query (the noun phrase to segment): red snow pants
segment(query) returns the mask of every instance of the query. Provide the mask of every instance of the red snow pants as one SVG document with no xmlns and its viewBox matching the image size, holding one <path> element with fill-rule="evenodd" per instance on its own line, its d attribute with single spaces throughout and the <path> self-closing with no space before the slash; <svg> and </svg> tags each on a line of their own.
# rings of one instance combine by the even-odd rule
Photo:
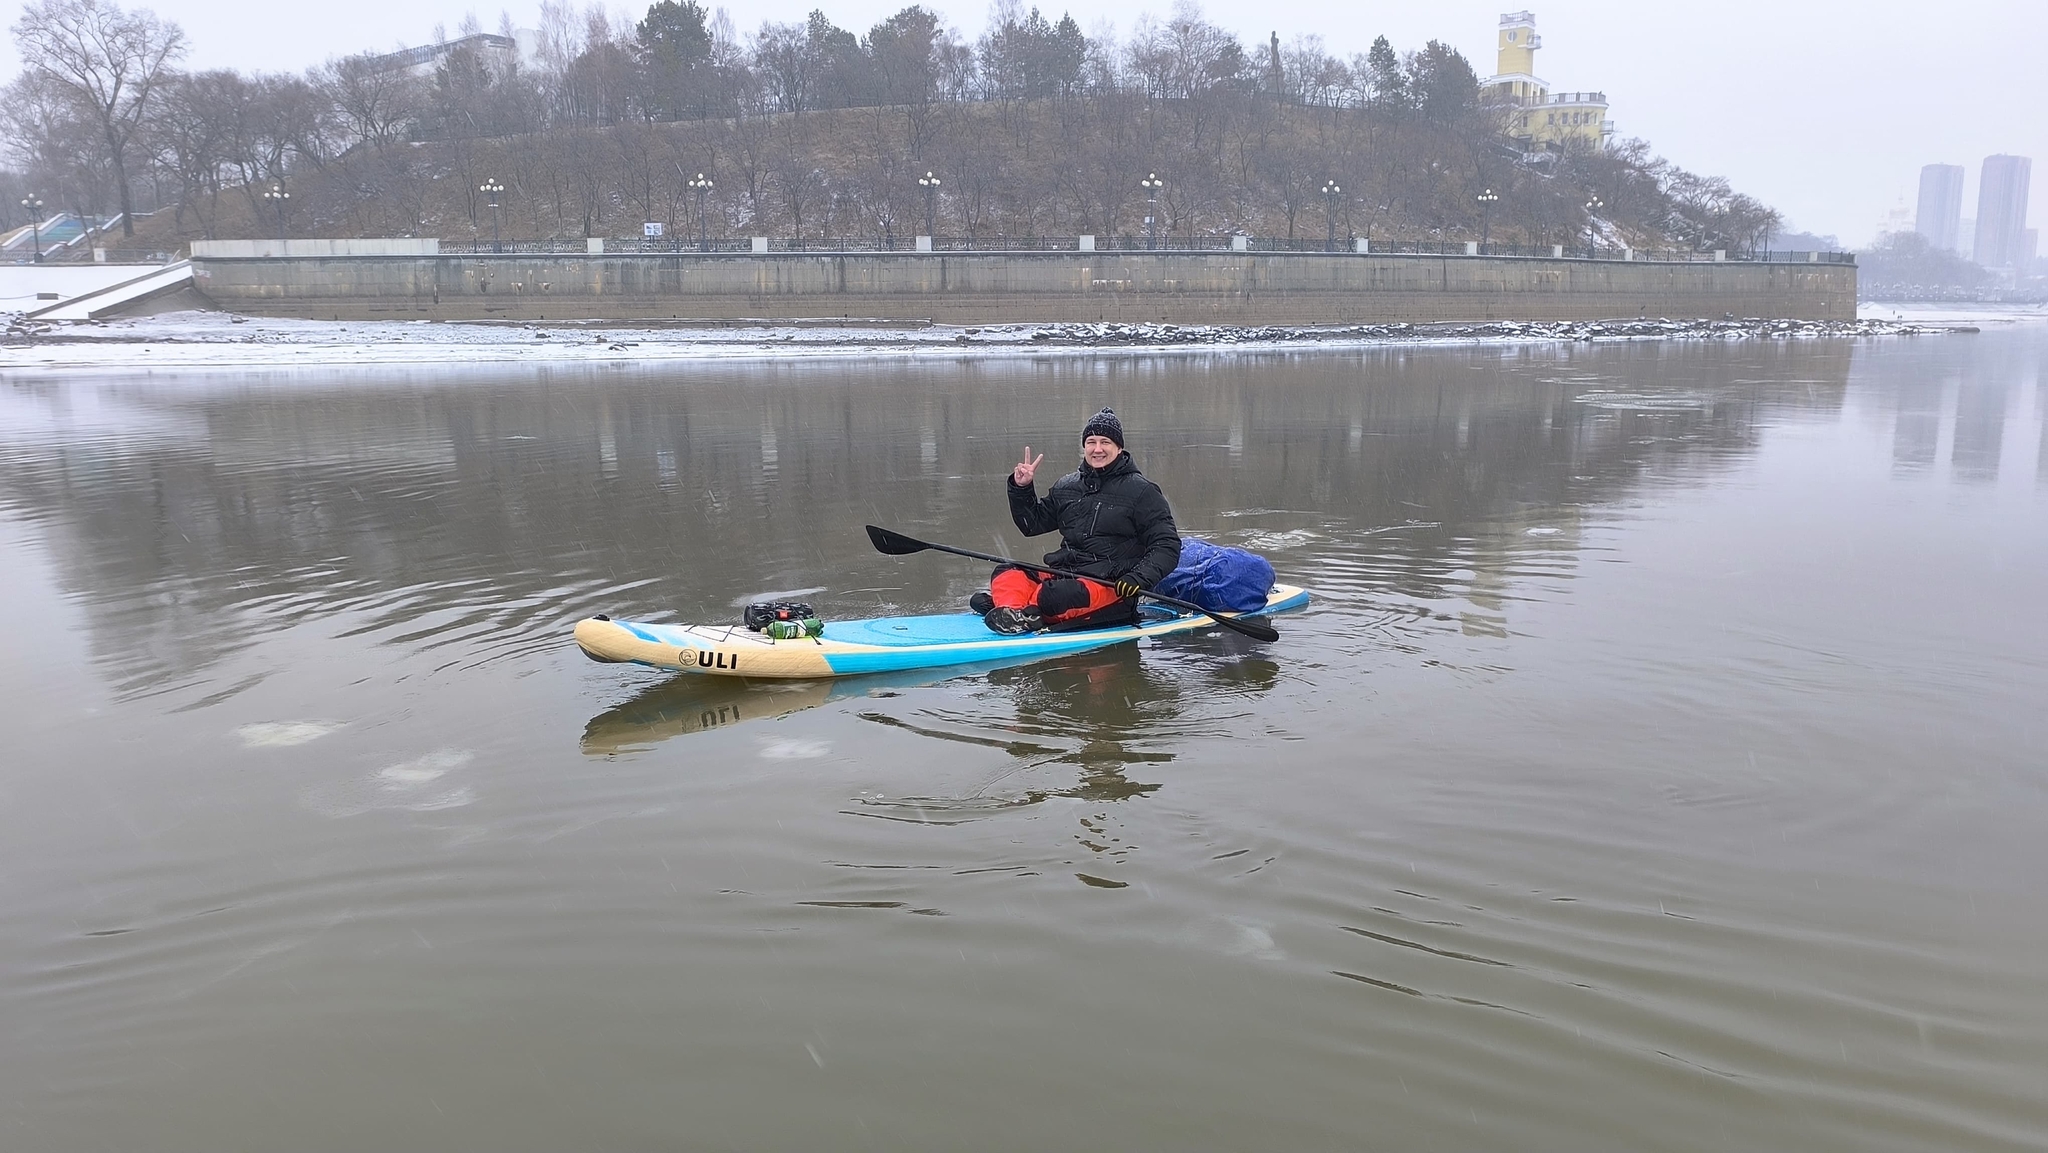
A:
<svg viewBox="0 0 2048 1153">
<path fill-rule="evenodd" d="M 1038 607 L 1048 624 L 1074 619 L 1111 607 L 1121 599 L 1112 585 L 1089 578 L 1078 579 L 1051 577 L 1027 570 L 1006 566 L 995 571 L 990 582 L 990 594 L 996 606 L 1007 608 Z"/>
</svg>

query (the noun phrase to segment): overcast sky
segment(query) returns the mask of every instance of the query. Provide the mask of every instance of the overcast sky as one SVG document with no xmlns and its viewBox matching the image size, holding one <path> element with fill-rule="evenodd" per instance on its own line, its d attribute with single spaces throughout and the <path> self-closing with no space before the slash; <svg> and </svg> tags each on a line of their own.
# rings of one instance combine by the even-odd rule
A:
<svg viewBox="0 0 2048 1153">
<path fill-rule="evenodd" d="M 1532 6 L 1543 41 L 1537 72 L 1557 90 L 1604 90 L 1621 135 L 1642 137 L 1673 161 L 1698 172 L 1721 175 L 1784 212 L 1793 226 L 1866 244 L 1895 205 L 1912 206 L 1923 163 L 1958 163 L 1969 169 L 1964 215 L 1974 217 L 1978 166 L 1984 156 L 2004 151 L 2036 159 L 2029 225 L 2048 223 L 2048 104 L 2042 59 L 2048 48 L 2048 0 L 1949 0 L 1939 3 L 1875 0 L 1740 0 L 1682 4 L 1612 0 L 1545 0 Z M 186 66 L 294 72 L 336 55 L 427 43 L 437 23 L 453 31 L 469 11 L 494 31 L 502 10 L 521 28 L 537 24 L 538 0 L 479 5 L 453 0 L 353 0 L 342 4 L 247 3 L 242 0 L 158 0 L 147 6 L 184 27 L 192 48 Z M 1207 18 L 1239 32 L 1251 48 L 1277 30 L 1284 42 L 1311 32 L 1340 56 L 1363 51 L 1382 33 L 1404 52 L 1437 38 L 1462 50 L 1482 76 L 1492 72 L 1500 3 L 1442 0 L 1428 4 L 1301 0 L 1205 4 Z M 905 0 L 760 0 L 728 6 L 742 34 L 766 20 L 798 20 L 813 6 L 858 33 L 905 5 Z M 1105 19 L 1124 35 L 1144 11 L 1164 16 L 1172 5 L 1144 0 L 1092 0 L 1073 6 L 1076 19 L 1091 32 Z M 971 41 L 988 17 L 981 6 L 929 4 Z M 10 36 L 0 50 L 0 74 L 15 75 L 18 63 Z M 636 18 L 644 2 L 608 6 Z"/>
</svg>

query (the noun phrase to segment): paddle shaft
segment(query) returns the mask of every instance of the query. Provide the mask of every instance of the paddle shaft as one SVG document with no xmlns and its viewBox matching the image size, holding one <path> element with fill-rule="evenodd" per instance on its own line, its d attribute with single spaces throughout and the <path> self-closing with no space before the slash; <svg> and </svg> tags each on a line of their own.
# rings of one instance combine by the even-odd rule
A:
<svg viewBox="0 0 2048 1153">
<path fill-rule="evenodd" d="M 1098 580 L 1080 573 L 957 547 L 922 541 L 872 525 L 866 526 L 872 542 L 879 551 L 894 555 L 926 550 L 939 551 L 1001 565 L 1007 565 L 1060 577 L 1079 580 Z M 1198 604 L 1144 589 L 1140 595 L 1180 609 L 1205 615 L 1223 627 L 1258 640 L 1270 642 L 1278 639 L 1279 633 L 1270 626 L 1217 613 Z M 908 549 L 886 547 L 895 542 L 916 546 Z"/>
</svg>

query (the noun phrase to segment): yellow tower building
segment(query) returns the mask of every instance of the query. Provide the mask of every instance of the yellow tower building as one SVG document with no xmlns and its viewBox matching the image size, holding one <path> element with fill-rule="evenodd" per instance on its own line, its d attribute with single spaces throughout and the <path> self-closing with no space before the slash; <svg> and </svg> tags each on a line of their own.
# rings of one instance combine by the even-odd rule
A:
<svg viewBox="0 0 2048 1153">
<path fill-rule="evenodd" d="M 1510 129 L 1527 150 L 1561 150 L 1567 146 L 1598 148 L 1615 130 L 1606 115 L 1608 107 L 1604 92 L 1552 92 L 1548 83 L 1535 75 L 1535 53 L 1542 46 L 1531 11 L 1501 14 L 1497 50 L 1497 73 L 1480 82 L 1483 97 L 1508 107 Z"/>
</svg>

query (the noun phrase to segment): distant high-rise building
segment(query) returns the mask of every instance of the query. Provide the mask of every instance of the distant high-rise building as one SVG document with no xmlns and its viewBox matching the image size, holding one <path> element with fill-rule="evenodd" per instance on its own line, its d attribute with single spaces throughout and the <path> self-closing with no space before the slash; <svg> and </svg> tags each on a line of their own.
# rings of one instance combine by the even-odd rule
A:
<svg viewBox="0 0 2048 1153">
<path fill-rule="evenodd" d="M 1976 233 L 1975 224 L 1975 218 L 1962 218 L 1958 236 L 1958 254 L 1966 259 L 1974 260 L 1974 246 Z"/>
<path fill-rule="evenodd" d="M 1925 238 L 1932 247 L 1953 252 L 1958 248 L 1965 172 L 1961 165 L 1931 164 L 1923 167 L 1920 178 L 1915 231 Z"/>
<path fill-rule="evenodd" d="M 1981 169 L 1979 203 L 1973 259 L 1987 268 L 2017 268 L 2021 265 L 2029 193 L 2031 163 L 2030 158 L 2000 154 L 1985 158 Z"/>
</svg>

